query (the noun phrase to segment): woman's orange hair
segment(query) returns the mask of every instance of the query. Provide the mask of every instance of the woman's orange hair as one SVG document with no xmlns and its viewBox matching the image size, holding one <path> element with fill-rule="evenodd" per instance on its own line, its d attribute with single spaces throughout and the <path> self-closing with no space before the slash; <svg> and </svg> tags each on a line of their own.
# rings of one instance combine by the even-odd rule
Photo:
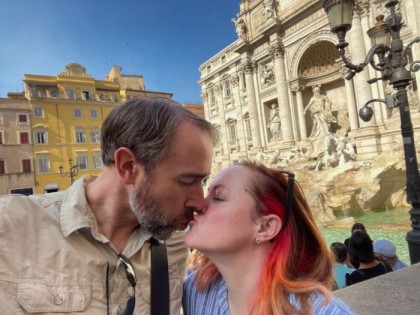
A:
<svg viewBox="0 0 420 315">
<path fill-rule="evenodd" d="M 262 271 L 256 295 L 250 311 L 251 315 L 258 314 L 270 315 L 285 314 L 312 314 L 312 306 L 309 298 L 313 292 L 317 291 L 324 295 L 327 303 L 331 295 L 331 289 L 334 282 L 332 270 L 333 263 L 327 246 L 321 234 L 316 225 L 308 204 L 300 187 L 294 182 L 292 205 L 290 213 L 286 215 L 285 206 L 286 194 L 288 187 L 288 177 L 284 172 L 268 168 L 261 164 L 247 161 L 236 164 L 249 168 L 257 174 L 247 188 L 256 202 L 255 217 L 270 214 L 276 214 L 281 218 L 284 225 L 279 233 L 272 241 L 272 250 L 266 259 Z M 207 260 L 198 268 L 197 279 L 197 288 L 202 290 L 221 275 L 212 261 Z M 299 309 L 295 308 L 290 302 L 289 298 L 291 294 L 295 295 L 299 302 Z"/>
</svg>

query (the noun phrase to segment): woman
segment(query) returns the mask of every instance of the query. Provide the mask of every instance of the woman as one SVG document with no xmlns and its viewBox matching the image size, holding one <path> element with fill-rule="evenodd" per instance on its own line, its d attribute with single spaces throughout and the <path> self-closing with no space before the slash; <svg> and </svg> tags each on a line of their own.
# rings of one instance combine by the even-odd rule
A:
<svg viewBox="0 0 420 315">
<path fill-rule="evenodd" d="M 346 274 L 354 271 L 354 269 L 347 267 L 346 262 L 348 258 L 347 249 L 345 244 L 338 242 L 333 242 L 330 246 L 331 252 L 335 261 L 334 270 L 334 276 L 339 290 L 340 289 L 346 287 Z"/>
<path fill-rule="evenodd" d="M 350 239 L 348 250 L 350 256 L 350 260 L 352 261 L 356 260 L 360 263 L 358 268 L 350 274 L 346 274 L 346 284 L 348 285 L 358 283 L 384 274 L 393 270 L 389 265 L 384 262 L 380 262 L 376 260 L 373 248 L 373 243 L 369 235 L 365 232 L 361 230 L 353 232 L 353 233 Z"/>
<path fill-rule="evenodd" d="M 190 222 L 190 228 L 186 236 L 187 245 L 200 251 L 208 257 L 186 281 L 184 287 L 184 315 L 198 315 L 291 314 L 354 314 L 342 301 L 332 297 L 330 289 L 333 283 L 332 264 L 327 247 L 313 219 L 311 212 L 300 188 L 295 184 L 293 174 L 267 168 L 263 165 L 250 162 L 243 162 L 225 169 L 217 176 L 211 185 L 203 206 Z"/>
</svg>

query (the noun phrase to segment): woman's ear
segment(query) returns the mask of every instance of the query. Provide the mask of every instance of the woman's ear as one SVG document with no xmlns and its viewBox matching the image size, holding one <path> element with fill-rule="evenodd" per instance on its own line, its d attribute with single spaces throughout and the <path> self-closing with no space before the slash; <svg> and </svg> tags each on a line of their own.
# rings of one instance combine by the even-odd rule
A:
<svg viewBox="0 0 420 315">
<path fill-rule="evenodd" d="M 257 219 L 254 239 L 261 241 L 259 242 L 269 241 L 276 237 L 280 231 L 282 226 L 282 221 L 280 217 L 274 214 L 268 214 L 270 215 L 265 215 Z"/>
<path fill-rule="evenodd" d="M 133 152 L 129 149 L 125 147 L 121 147 L 116 150 L 114 154 L 115 166 L 119 175 L 123 181 L 127 185 L 134 184 L 138 175 L 144 176 L 144 167 L 141 163 L 137 162 Z"/>
</svg>

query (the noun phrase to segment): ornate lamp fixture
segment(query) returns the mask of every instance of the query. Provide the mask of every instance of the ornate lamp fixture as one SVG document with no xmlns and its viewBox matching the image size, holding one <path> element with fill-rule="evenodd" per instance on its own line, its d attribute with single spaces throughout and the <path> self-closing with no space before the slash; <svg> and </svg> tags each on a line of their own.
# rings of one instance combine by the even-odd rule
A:
<svg viewBox="0 0 420 315">
<path fill-rule="evenodd" d="M 379 15 L 376 19 L 376 23 L 367 33 L 371 40 L 372 46 L 367 55 L 365 61 L 357 65 L 350 62 L 345 55 L 345 48 L 349 45 L 345 40 L 346 32 L 351 29 L 351 22 L 353 14 L 354 0 L 325 0 L 323 6 L 330 23 L 331 31 L 337 35 L 339 41 L 336 46 L 344 64 L 351 71 L 345 79 L 350 80 L 369 64 L 376 70 L 380 72 L 382 76 L 366 81 L 370 84 L 380 80 L 388 81 L 397 92 L 395 96 L 386 100 L 380 99 L 374 99 L 367 102 L 359 111 L 360 118 L 364 121 L 369 121 L 373 115 L 373 111 L 369 104 L 376 101 L 385 103 L 388 108 L 399 107 L 401 123 L 401 130 L 403 141 L 407 180 L 406 186 L 407 190 L 407 200 L 412 206 L 410 216 L 412 231 L 408 232 L 406 238 L 408 243 L 410 258 L 412 264 L 420 262 L 420 177 L 418 167 L 411 119 L 406 88 L 412 80 L 411 73 L 420 70 L 420 60 L 414 61 L 408 68 L 407 52 L 414 43 L 420 42 L 420 35 L 405 46 L 400 36 L 400 31 L 402 27 L 402 15 L 396 11 L 395 6 L 400 2 L 396 0 L 388 0 L 384 6 L 389 9 L 390 13 L 384 20 L 384 15 Z"/>
<path fill-rule="evenodd" d="M 72 185 L 74 181 L 74 179 L 78 174 L 79 166 L 76 164 L 77 165 L 73 165 L 73 162 L 71 158 L 68 160 L 69 166 L 69 171 L 64 171 L 64 169 L 63 165 L 60 165 L 59 167 L 60 175 L 63 177 L 70 177 L 71 183 Z"/>
</svg>

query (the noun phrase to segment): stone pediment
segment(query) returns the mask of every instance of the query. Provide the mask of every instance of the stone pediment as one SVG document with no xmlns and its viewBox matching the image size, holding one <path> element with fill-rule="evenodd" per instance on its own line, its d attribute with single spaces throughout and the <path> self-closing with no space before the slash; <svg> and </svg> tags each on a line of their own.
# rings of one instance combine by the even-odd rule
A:
<svg viewBox="0 0 420 315">
<path fill-rule="evenodd" d="M 67 65 L 66 64 L 65 71 L 60 73 L 60 75 L 66 76 L 79 77 L 87 77 L 92 78 L 92 76 L 86 73 L 86 68 L 76 63 L 72 63 Z"/>
</svg>

